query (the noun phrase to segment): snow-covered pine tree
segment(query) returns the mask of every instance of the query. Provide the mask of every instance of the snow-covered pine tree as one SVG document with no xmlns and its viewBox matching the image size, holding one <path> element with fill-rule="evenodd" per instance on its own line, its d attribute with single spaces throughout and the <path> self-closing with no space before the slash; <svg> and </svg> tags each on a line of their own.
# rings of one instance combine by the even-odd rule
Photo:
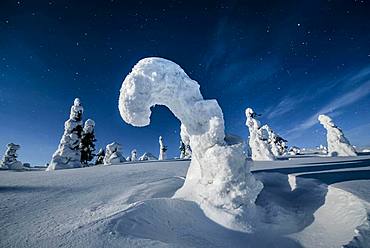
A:
<svg viewBox="0 0 370 248">
<path fill-rule="evenodd" d="M 350 143 L 349 141 L 344 135 L 342 130 L 334 124 L 333 120 L 328 116 L 321 114 L 323 115 L 319 115 L 318 119 L 319 121 L 327 131 L 328 152 L 330 156 L 357 156 L 356 150 L 354 148 Z"/>
<path fill-rule="evenodd" d="M 65 122 L 64 127 L 64 132 L 57 150 L 53 155 L 52 159 L 46 171 L 61 169 L 77 168 L 81 166 L 81 158 L 80 145 L 83 129 L 82 124 L 82 120 L 83 108 L 80 99 L 76 98 L 72 107 L 71 107 L 69 119 Z"/>
<path fill-rule="evenodd" d="M 164 145 L 162 136 L 159 137 L 160 151 L 158 160 L 164 160 L 166 159 L 166 155 L 167 147 Z"/>
<path fill-rule="evenodd" d="M 89 119 L 85 122 L 84 126 L 80 144 L 81 156 L 81 162 L 84 166 L 88 166 L 88 163 L 93 159 L 95 155 L 93 153 L 95 150 L 95 141 L 96 143 L 95 134 L 95 123 L 93 120 Z"/>
<path fill-rule="evenodd" d="M 13 143 L 9 143 L 8 145 L 7 143 L 7 149 L 4 155 L 2 160 L 0 162 L 0 168 L 9 169 L 13 169 L 15 170 L 22 169 L 24 168 L 22 163 L 21 162 L 17 160 L 17 150 L 21 149 L 20 148 L 20 146 Z"/>
<path fill-rule="evenodd" d="M 247 118 L 246 123 L 247 128 L 248 126 L 250 136 L 249 137 L 249 145 L 251 149 L 252 156 L 252 160 L 274 160 L 275 158 L 269 147 L 268 143 L 264 139 L 262 131 L 260 122 L 257 119 L 258 114 L 255 113 L 253 109 L 249 108 L 248 107 L 245 111 L 245 113 Z"/>
<path fill-rule="evenodd" d="M 126 162 L 126 160 L 123 156 L 121 152 L 121 145 L 115 142 L 112 143 L 107 145 L 106 147 L 106 151 L 104 159 L 104 165 L 118 164 L 124 162 Z"/>
<path fill-rule="evenodd" d="M 104 164 L 105 150 L 102 148 L 101 147 L 96 155 L 97 159 L 96 158 L 95 165 L 97 165 Z"/>
</svg>

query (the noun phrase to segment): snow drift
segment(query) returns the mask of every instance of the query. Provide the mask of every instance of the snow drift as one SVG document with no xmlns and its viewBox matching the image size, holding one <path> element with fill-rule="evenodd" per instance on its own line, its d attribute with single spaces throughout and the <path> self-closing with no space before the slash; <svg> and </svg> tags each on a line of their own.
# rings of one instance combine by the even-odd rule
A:
<svg viewBox="0 0 370 248">
<path fill-rule="evenodd" d="M 181 67 L 173 62 L 162 58 L 145 58 L 138 62 L 124 80 L 120 91 L 119 110 L 124 121 L 134 126 L 145 126 L 150 124 L 151 107 L 157 105 L 167 106 L 170 110 L 181 122 L 181 132 L 186 133 L 189 137 L 192 150 L 192 160 L 183 187 L 176 192 L 175 197 L 195 201 L 209 218 L 222 225 L 232 229 L 249 232 L 251 228 L 250 221 L 252 217 L 256 198 L 263 187 L 262 183 L 256 180 L 250 172 L 250 167 L 246 162 L 242 144 L 234 144 L 228 145 L 225 140 L 223 113 L 216 100 L 204 100 L 199 89 L 199 84 L 188 77 Z"/>
<path fill-rule="evenodd" d="M 344 135 L 341 129 L 337 127 L 329 116 L 323 115 L 319 115 L 318 119 L 319 121 L 324 127 L 327 131 L 327 133 L 328 153 L 332 156 L 357 156 L 355 149 L 352 146 L 348 140 Z"/>
</svg>

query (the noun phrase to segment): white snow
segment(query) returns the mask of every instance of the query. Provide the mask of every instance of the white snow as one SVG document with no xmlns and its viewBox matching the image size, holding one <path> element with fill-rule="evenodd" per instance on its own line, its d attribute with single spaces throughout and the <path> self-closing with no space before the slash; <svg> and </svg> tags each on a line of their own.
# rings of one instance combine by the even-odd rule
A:
<svg viewBox="0 0 370 248">
<path fill-rule="evenodd" d="M 327 131 L 327 133 L 328 153 L 332 156 L 357 156 L 355 149 L 353 148 L 348 140 L 344 135 L 341 129 L 340 129 L 335 125 L 330 117 L 325 115 L 319 115 L 318 119 L 319 121 L 324 127 Z"/>
<path fill-rule="evenodd" d="M 203 247 L 341 247 L 347 244 L 351 247 L 369 247 L 370 191 L 370 179 L 339 182 L 328 186 L 319 181 L 303 177 L 305 172 L 319 174 L 323 180 L 336 178 L 340 170 L 347 169 L 345 175 L 355 176 L 359 167 L 364 169 L 360 175 L 370 174 L 370 156 L 362 156 L 354 158 L 335 158 L 327 157 L 299 158 L 291 160 L 262 161 L 254 161 L 255 174 L 265 185 L 256 202 L 256 224 L 252 233 L 236 232 L 225 228 L 207 218 L 196 203 L 170 197 L 183 185 L 189 161 L 172 161 L 136 162 L 134 167 L 129 164 L 89 167 L 70 170 L 59 170 L 52 173 L 37 171 L 24 172 L 0 171 L 0 247 Z M 285 170 L 296 170 L 295 189 L 291 189 Z"/>
<path fill-rule="evenodd" d="M 159 159 L 152 154 L 148 152 L 146 152 L 141 156 L 139 157 L 139 161 L 144 161 L 153 160 L 157 160 Z"/>
<path fill-rule="evenodd" d="M 248 126 L 249 132 L 249 146 L 251 150 L 252 155 L 252 159 L 257 161 L 260 160 L 267 160 L 271 161 L 275 159 L 274 155 L 273 154 L 268 145 L 267 141 L 264 140 L 260 122 L 256 119 L 256 113 L 251 108 L 247 108 L 245 111 L 246 117 L 247 118 L 246 123 L 247 128 Z"/>
<path fill-rule="evenodd" d="M 17 150 L 19 150 L 21 146 L 13 143 L 9 143 L 8 145 L 7 143 L 7 148 L 4 155 L 2 160 L 0 162 L 0 168 L 7 169 L 16 170 L 20 170 L 25 169 L 25 168 L 21 162 L 17 160 L 18 155 L 17 154 Z"/>
<path fill-rule="evenodd" d="M 158 160 L 166 160 L 166 151 L 167 149 L 163 142 L 163 139 L 161 135 L 159 138 L 159 140 L 160 150 Z"/>
<path fill-rule="evenodd" d="M 79 98 L 76 98 L 70 112 L 70 118 L 65 122 L 64 127 L 64 132 L 57 150 L 53 155 L 51 162 L 47 169 L 48 171 L 60 169 L 65 169 L 76 168 L 81 167 L 81 153 L 79 148 L 80 144 L 82 131 L 83 131 L 82 122 L 83 107 L 82 106 Z"/>
<path fill-rule="evenodd" d="M 266 124 L 262 126 L 261 129 L 263 140 L 267 140 L 268 143 L 271 151 L 275 157 L 277 157 L 283 155 L 286 151 L 286 141 L 277 134 L 271 129 L 271 127 Z"/>
<path fill-rule="evenodd" d="M 150 123 L 151 107 L 157 105 L 165 105 L 181 122 L 181 132 L 189 135 L 192 158 L 185 182 L 182 188 L 175 193 L 176 198 L 191 200 L 197 203 L 209 218 L 226 227 L 242 231 L 251 231 L 254 213 L 254 202 L 262 188 L 262 184 L 255 180 L 246 161 L 242 144 L 226 144 L 225 139 L 223 113 L 216 100 L 204 100 L 200 92 L 198 83 L 188 77 L 181 67 L 171 61 L 160 58 L 146 58 L 139 61 L 125 78 L 120 92 L 119 105 L 119 110 L 124 121 L 135 126 L 145 126 Z"/>
<path fill-rule="evenodd" d="M 118 164 L 126 161 L 121 152 L 121 145 L 115 142 L 112 143 L 107 145 L 104 159 L 104 165 Z"/>
</svg>

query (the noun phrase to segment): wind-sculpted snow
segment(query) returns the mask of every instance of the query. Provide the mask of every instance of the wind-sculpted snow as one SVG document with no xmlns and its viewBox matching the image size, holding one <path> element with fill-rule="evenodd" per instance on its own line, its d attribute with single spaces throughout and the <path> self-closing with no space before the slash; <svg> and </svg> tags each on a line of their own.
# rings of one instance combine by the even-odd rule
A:
<svg viewBox="0 0 370 248">
<path fill-rule="evenodd" d="M 248 126 L 250 136 L 249 137 L 249 145 L 251 150 L 252 156 L 252 160 L 274 160 L 275 158 L 268 145 L 267 141 L 263 141 L 263 135 L 260 123 L 256 118 L 257 114 L 250 108 L 246 108 L 245 113 L 247 118 L 246 123 L 247 128 Z"/>
<path fill-rule="evenodd" d="M 141 60 L 135 65 L 130 74 L 126 76 L 121 88 L 119 102 L 119 110 L 124 121 L 134 126 L 145 126 L 150 124 L 151 107 L 157 105 L 167 106 L 170 110 L 181 122 L 181 134 L 186 133 L 189 137 L 192 154 L 192 160 L 183 187 L 177 191 L 174 197 L 190 200 L 197 202 L 208 217 L 226 227 L 242 231 L 250 231 L 250 221 L 253 215 L 254 203 L 259 193 L 263 187 L 261 182 L 257 181 L 250 172 L 250 167 L 246 162 L 242 144 L 236 144 L 228 145 L 225 140 L 223 113 L 216 100 L 204 100 L 199 89 L 199 83 L 189 78 L 180 66 L 168 60 L 160 58 L 146 58 Z"/>
<path fill-rule="evenodd" d="M 319 115 L 318 119 L 319 121 L 324 127 L 327 131 L 327 133 L 328 153 L 332 156 L 357 156 L 355 149 L 352 146 L 348 140 L 344 135 L 341 129 L 339 128 L 335 125 L 330 117 L 325 115 Z"/>
</svg>

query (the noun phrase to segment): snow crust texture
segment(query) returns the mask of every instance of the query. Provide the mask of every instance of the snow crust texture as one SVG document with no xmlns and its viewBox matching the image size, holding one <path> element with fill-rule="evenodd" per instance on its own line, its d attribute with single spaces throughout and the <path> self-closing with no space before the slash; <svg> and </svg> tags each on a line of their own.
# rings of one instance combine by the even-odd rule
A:
<svg viewBox="0 0 370 248">
<path fill-rule="evenodd" d="M 247 118 L 246 122 L 246 126 L 248 127 L 250 135 L 249 138 L 249 145 L 251 150 L 252 156 L 252 160 L 257 160 L 255 161 L 262 160 L 270 160 L 270 161 L 275 159 L 274 155 L 270 149 L 269 144 L 268 146 L 267 140 L 265 141 L 263 137 L 263 129 L 261 129 L 261 125 L 259 121 L 256 118 L 257 115 L 252 108 L 248 108 L 245 110 L 246 118 Z"/>
<path fill-rule="evenodd" d="M 76 168 L 81 167 L 81 153 L 79 147 L 81 141 L 81 137 L 83 129 L 82 116 L 83 112 L 83 108 L 79 98 L 76 98 L 70 112 L 70 118 L 65 122 L 64 127 L 64 132 L 60 142 L 58 148 L 52 157 L 50 164 L 47 169 L 47 171 L 53 170 L 62 169 Z"/>
<path fill-rule="evenodd" d="M 341 129 L 335 125 L 333 121 L 329 116 L 323 115 L 319 115 L 318 119 L 319 121 L 327 131 L 327 135 L 328 151 L 329 155 L 334 156 L 357 156 L 357 155 L 355 150 L 348 140 L 344 135 Z"/>
<path fill-rule="evenodd" d="M 210 219 L 228 228 L 247 232 L 251 230 L 251 221 L 253 217 L 254 203 L 263 186 L 261 182 L 257 181 L 250 172 L 250 166 L 246 162 L 242 144 L 236 144 L 228 145 L 225 140 L 223 113 L 216 100 L 204 100 L 202 96 L 197 82 L 189 78 L 180 66 L 171 61 L 160 58 L 146 58 L 139 61 L 125 78 L 120 92 L 119 105 L 120 113 L 124 121 L 134 126 L 145 126 L 150 124 L 151 107 L 157 105 L 167 106 L 170 110 L 181 122 L 181 134 L 189 137 L 190 145 L 192 152 L 192 160 L 183 187 L 178 190 L 174 197 L 189 200 L 196 202 Z"/>
</svg>

